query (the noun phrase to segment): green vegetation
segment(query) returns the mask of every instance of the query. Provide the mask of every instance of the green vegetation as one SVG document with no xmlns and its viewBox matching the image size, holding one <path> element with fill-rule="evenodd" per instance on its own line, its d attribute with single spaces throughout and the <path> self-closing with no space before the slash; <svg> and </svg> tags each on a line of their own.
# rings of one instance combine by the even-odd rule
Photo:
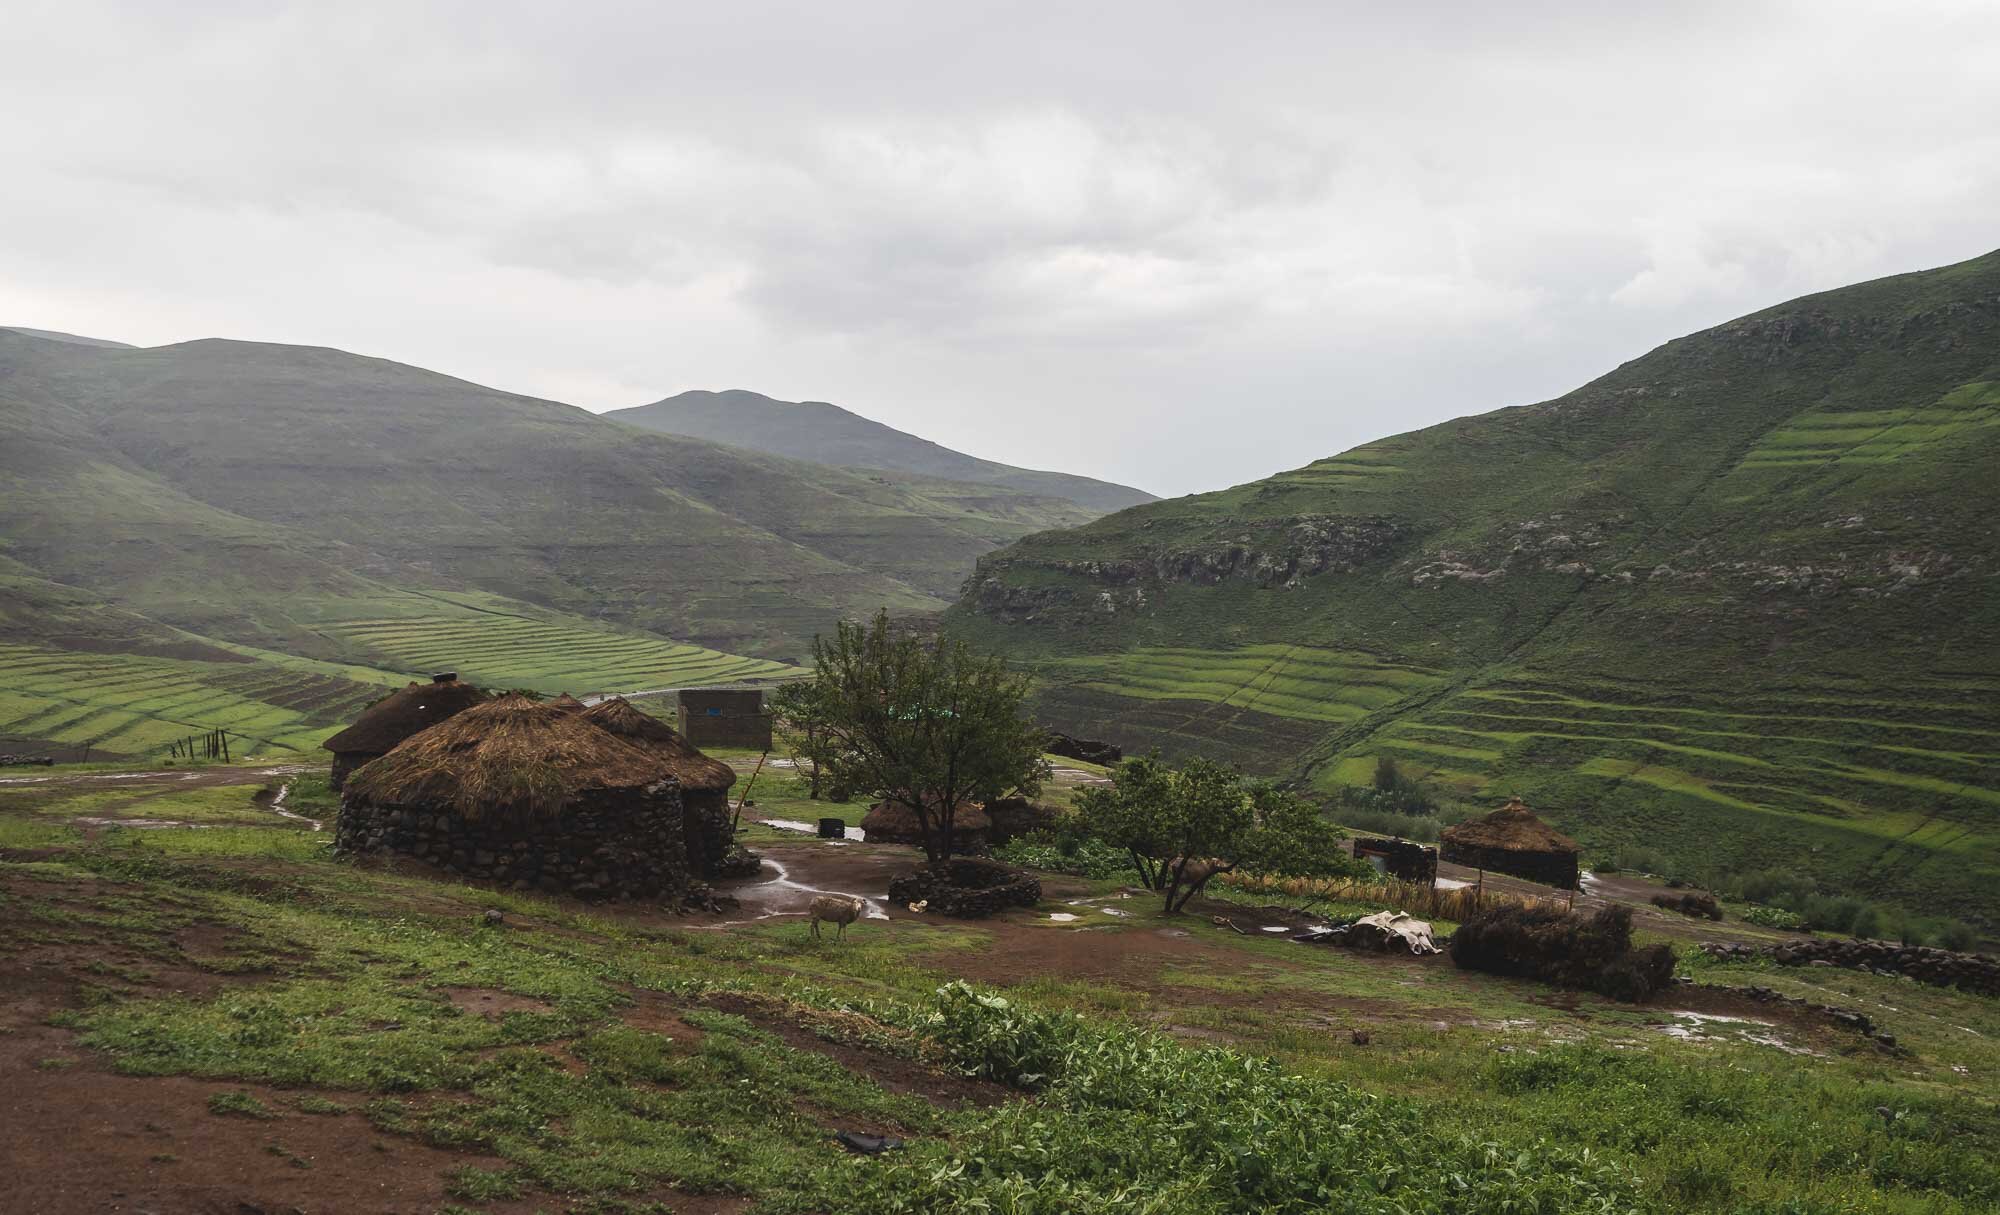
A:
<svg viewBox="0 0 2000 1215">
<path fill-rule="evenodd" d="M 1559 399 L 1402 434 L 1264 481 L 1128 510 L 1079 528 L 1031 536 L 983 560 L 948 627 L 1011 655 L 1036 675 L 1035 706 L 1052 725 L 1083 736 L 1223 758 L 1301 783 L 1345 809 L 1386 757 L 1436 798 L 1441 822 L 1518 794 L 1597 857 L 1644 846 L 1689 881 L 1782 864 L 1805 865 L 1823 888 L 1911 908 L 1955 906 L 2000 922 L 2000 603 L 1994 467 L 2000 464 L 2000 343 L 1986 303 L 2000 287 L 2000 253 L 1967 263 L 1809 297 L 1668 344 Z"/>
<path fill-rule="evenodd" d="M 835 787 L 906 806 L 918 821 L 931 864 L 939 866 L 955 854 L 954 830 L 960 806 L 1016 795 L 1034 796 L 1048 771 L 1042 752 L 1047 736 L 1021 712 L 1027 682 L 994 656 L 975 653 L 962 642 L 923 639 L 893 631 L 885 612 L 868 625 L 839 621 L 833 635 L 814 638 L 811 690 L 792 694 L 787 704 L 808 706 L 825 733 L 813 758 Z"/>
<path fill-rule="evenodd" d="M 1038 1212 L 1410 1211 L 1722 1211 L 1966 1215 L 2000 1201 L 2000 1113 L 1985 1082 L 2000 1065 L 2000 1002 L 1866 974 L 1684 957 L 1686 974 L 1868 1008 L 1910 1051 L 1894 1056 L 1828 1028 L 1753 1026 L 1801 1054 L 1739 1036 L 1683 1040 L 1658 1032 L 1667 1007 L 1626 1011 L 1593 1001 L 1551 1008 L 1541 988 L 1430 964 L 1301 947 L 1184 918 L 1170 946 L 1151 917 L 1070 928 L 1027 916 L 969 927 L 910 917 L 870 922 L 839 947 L 811 944 L 793 920 L 723 926 L 627 906 L 590 909 L 332 861 L 323 835 L 281 826 L 130 832 L 87 840 L 41 804 L 63 789 L 10 789 L 0 822 L 0 854 L 1 962 L 67 967 L 79 996 L 55 1018 L 78 1035 L 65 1076 L 107 1066 L 134 1077 L 195 1076 L 215 1114 L 251 1119 L 273 1153 L 291 1162 L 336 1119 L 362 1120 L 382 1141 L 468 1154 L 438 1163 L 440 1190 L 465 1205 L 512 1199 L 553 1210 L 642 1209 L 663 1192 L 746 1196 L 765 1213 L 1007 1209 Z M 1085 936 L 1091 958 L 1134 954 L 1124 978 L 1062 968 L 1055 950 L 1003 995 L 951 982 L 992 953 Z M 884 1128 L 911 1141 L 903 1151 L 865 1160 L 830 1150 L 829 1127 Z M 987 1107 L 926 1065 L 992 1077 L 1035 1095 Z M 1350 1045 L 1349 1025 L 1372 1027 L 1372 1045 Z"/>
<path fill-rule="evenodd" d="M 1232 767 L 1197 758 L 1176 769 L 1153 756 L 1128 759 L 1117 768 L 1113 785 L 1086 788 L 1077 796 L 1079 824 L 1092 836 L 1127 855 L 1141 883 L 1163 895 L 1165 913 L 1179 913 L 1215 877 L 1233 872 L 1288 877 L 1319 877 L 1358 873 L 1367 867 L 1348 856 L 1340 846 L 1341 836 L 1312 806 L 1264 781 L 1247 782 Z"/>
<path fill-rule="evenodd" d="M 592 631 L 602 622 L 733 653 L 796 659 L 809 637 L 839 615 L 936 610 L 956 591 L 977 555 L 1031 531 L 1083 521 L 1092 511 L 1005 487 L 838 468 L 639 430 L 565 405 L 509 394 L 419 369 L 328 349 L 210 339 L 150 349 L 94 347 L 7 332 L 0 341 L 0 626 L 8 615 L 6 578 L 41 579 L 56 597 L 79 594 L 195 636 L 334 662 L 370 662 L 324 624 L 415 616 L 398 599 L 438 596 L 431 613 L 478 624 L 483 608 L 452 597 L 469 588 L 503 600 L 498 610 Z"/>
</svg>

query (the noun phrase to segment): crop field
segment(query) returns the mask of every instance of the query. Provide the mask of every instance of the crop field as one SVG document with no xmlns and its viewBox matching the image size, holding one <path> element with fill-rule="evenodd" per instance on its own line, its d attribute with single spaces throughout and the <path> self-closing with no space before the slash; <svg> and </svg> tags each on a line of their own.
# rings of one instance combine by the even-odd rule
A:
<svg viewBox="0 0 2000 1215">
<path fill-rule="evenodd" d="M 1554 821 L 1600 855 L 1627 844 L 1673 856 L 1694 879 L 1758 867 L 1802 868 L 1836 885 L 1915 905 L 1946 899 L 1992 912 L 2000 873 L 2000 687 L 1976 680 L 1912 681 L 1897 689 L 1830 684 L 1716 698 L 1610 681 L 1555 681 L 1523 676 L 1466 689 L 1385 726 L 1365 742 L 1315 772 L 1320 788 L 1366 782 L 1380 753 L 1445 795 L 1484 805 L 1516 793 L 1545 808 Z"/>
<path fill-rule="evenodd" d="M 1372 492 L 1405 470 L 1395 463 L 1395 440 L 1388 440 L 1353 449 L 1336 456 L 1319 460 L 1301 468 L 1273 476 L 1269 481 L 1289 486 Z"/>
<path fill-rule="evenodd" d="M 1971 428 L 2000 425 L 2000 383 L 1980 382 L 1962 386 L 1930 405 L 1923 407 L 1813 413 L 1794 418 L 1788 425 L 1771 432 L 1742 460 L 1741 469 L 1792 468 L 1830 464 L 1859 465 L 1889 462 L 1952 438 Z"/>
<path fill-rule="evenodd" d="M 386 666 L 413 671 L 454 670 L 467 679 L 492 686 L 526 687 L 545 692 L 631 691 L 652 688 L 787 677 L 797 670 L 783 663 L 744 657 L 634 633 L 595 630 L 498 612 L 346 620 L 325 625 L 325 631 Z"/>
<path fill-rule="evenodd" d="M 126 755 L 150 755 L 189 735 L 222 728 L 274 749 L 306 751 L 380 695 L 395 679 L 382 674 L 377 683 L 247 660 L 241 663 L 208 662 L 119 654 L 82 653 L 38 646 L 0 644 L 0 735 Z"/>
<path fill-rule="evenodd" d="M 1370 655 L 1301 645 L 1259 645 L 1230 650 L 1144 648 L 1112 656 L 1052 660 L 1040 670 L 1045 679 L 1142 700 L 1198 700 L 1299 721 L 1339 724 L 1356 720 L 1404 697 L 1438 684 L 1440 673 L 1384 663 Z"/>
</svg>

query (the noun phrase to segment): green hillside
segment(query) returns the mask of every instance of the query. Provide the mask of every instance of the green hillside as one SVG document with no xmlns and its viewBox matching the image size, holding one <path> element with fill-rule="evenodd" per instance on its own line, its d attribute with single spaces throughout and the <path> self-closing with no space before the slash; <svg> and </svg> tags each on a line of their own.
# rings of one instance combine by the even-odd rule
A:
<svg viewBox="0 0 2000 1215">
<path fill-rule="evenodd" d="M 149 349 L 98 347 L 0 331 L 0 552 L 45 578 L 196 633 L 337 661 L 351 657 L 344 638 L 319 626 L 326 619 L 376 618 L 382 595 L 477 589 L 560 612 L 724 650 L 791 659 L 837 615 L 935 610 L 956 593 L 975 556 L 1026 533 L 1088 517 L 1072 505 L 987 485 L 823 467 L 682 438 L 643 434 L 569 406 L 500 392 L 415 368 L 326 349 L 213 340 Z"/>
<path fill-rule="evenodd" d="M 786 402 L 741 389 L 718 392 L 692 390 L 640 407 L 612 411 L 604 416 L 652 431 L 692 437 L 820 464 L 895 471 L 916 476 L 990 485 L 1073 504 L 1078 521 L 1156 499 L 1144 491 L 1077 475 L 1024 469 L 974 457 L 882 424 L 827 402 Z"/>
<path fill-rule="evenodd" d="M 1691 876 L 1770 866 L 1807 869 L 1846 889 L 2000 916 L 2000 415 L 2000 253 L 1968 263 L 1811 296 L 1675 341 L 1561 398 L 1401 434 L 1246 486 L 1127 510 L 1078 529 L 1036 535 L 983 560 L 950 625 L 1037 668 L 1041 709 L 1053 723 L 1129 745 L 1222 754 L 1323 790 L 1364 782 L 1385 753 L 1462 807 L 1519 792 L 1598 854 L 1627 843 L 1660 850 Z"/>
</svg>

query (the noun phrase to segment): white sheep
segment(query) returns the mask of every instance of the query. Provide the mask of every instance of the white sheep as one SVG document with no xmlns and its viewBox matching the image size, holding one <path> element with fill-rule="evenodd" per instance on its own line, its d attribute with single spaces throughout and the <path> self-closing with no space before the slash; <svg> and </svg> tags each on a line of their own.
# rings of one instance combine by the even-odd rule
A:
<svg viewBox="0 0 2000 1215">
<path fill-rule="evenodd" d="M 814 939 L 821 939 L 821 921 L 832 922 L 838 924 L 837 939 L 844 936 L 845 927 L 861 917 L 866 905 L 862 899 L 841 895 L 821 895 L 814 898 L 809 905 L 810 932 Z"/>
</svg>

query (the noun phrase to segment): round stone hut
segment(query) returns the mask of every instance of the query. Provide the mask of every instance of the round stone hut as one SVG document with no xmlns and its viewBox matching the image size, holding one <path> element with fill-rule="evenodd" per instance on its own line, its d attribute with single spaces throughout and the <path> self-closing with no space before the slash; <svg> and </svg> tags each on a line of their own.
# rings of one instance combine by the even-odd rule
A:
<svg viewBox="0 0 2000 1215">
<path fill-rule="evenodd" d="M 1577 889 L 1579 844 L 1545 824 L 1517 797 L 1493 813 L 1446 828 L 1441 834 L 1440 857 L 1446 861 L 1484 870 L 1489 869 L 1562 889 Z"/>
<path fill-rule="evenodd" d="M 407 738 L 487 699 L 487 694 L 472 685 L 459 681 L 454 673 L 440 673 L 424 684 L 413 682 L 373 703 L 350 726 L 327 739 L 322 746 L 333 753 L 330 777 L 331 788 L 339 792 L 351 771 L 388 753 Z"/>
<path fill-rule="evenodd" d="M 677 899 L 687 892 L 690 880 L 679 784 L 658 757 L 562 709 L 511 694 L 484 702 L 414 736 L 348 776 L 335 842 L 338 849 L 353 853 L 389 851 L 410 855 L 466 877 L 588 898 Z"/>
<path fill-rule="evenodd" d="M 732 767 L 701 752 L 670 726 L 617 696 L 588 707 L 581 718 L 656 756 L 665 769 L 679 781 L 683 808 L 683 830 L 691 866 L 698 877 L 721 876 L 724 860 L 733 842 L 728 791 L 737 778 Z"/>
</svg>

